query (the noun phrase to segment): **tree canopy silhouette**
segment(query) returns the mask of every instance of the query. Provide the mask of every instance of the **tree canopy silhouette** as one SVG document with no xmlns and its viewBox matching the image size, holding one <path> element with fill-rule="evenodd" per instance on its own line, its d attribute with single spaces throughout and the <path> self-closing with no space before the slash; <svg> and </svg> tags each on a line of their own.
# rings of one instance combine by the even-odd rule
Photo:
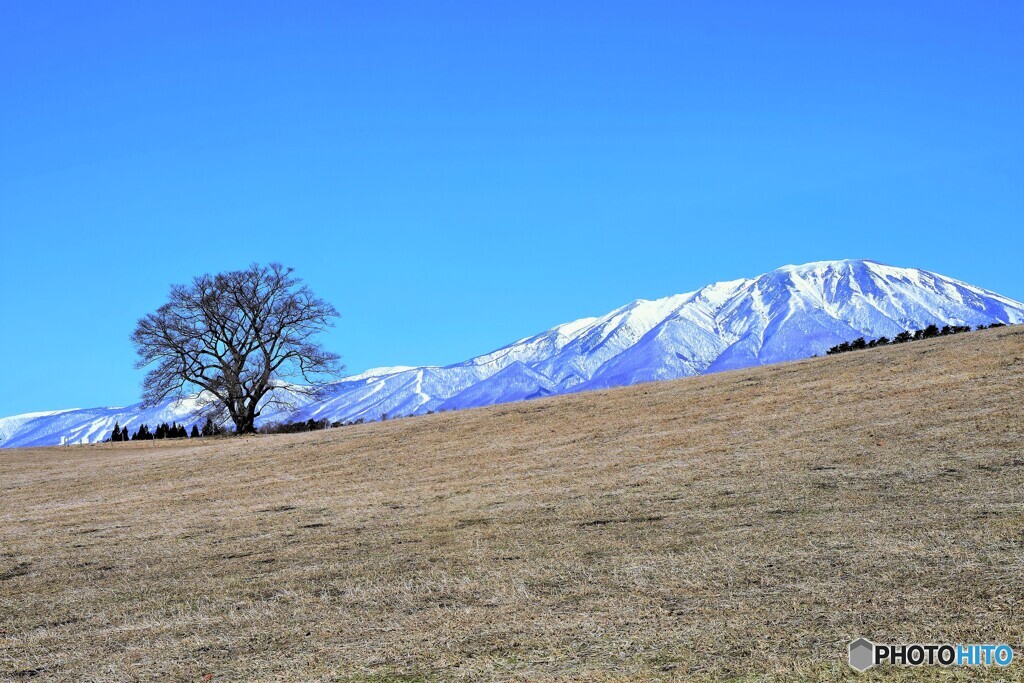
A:
<svg viewBox="0 0 1024 683">
<path fill-rule="evenodd" d="M 273 387 L 293 379 L 304 385 L 289 385 L 291 392 L 317 395 L 327 381 L 342 370 L 340 356 L 324 349 L 313 337 L 331 326 L 338 314 L 333 306 L 315 295 L 290 269 L 274 262 L 267 266 L 251 265 L 247 269 L 197 277 L 189 284 L 172 286 L 168 302 L 139 320 L 131 338 L 139 357 L 136 368 L 152 367 L 145 376 L 143 401 L 151 406 L 172 396 L 180 398 L 199 392 L 199 410 L 220 419 L 230 418 L 239 434 L 255 432 L 255 420 L 264 406 L 285 401 Z"/>
</svg>

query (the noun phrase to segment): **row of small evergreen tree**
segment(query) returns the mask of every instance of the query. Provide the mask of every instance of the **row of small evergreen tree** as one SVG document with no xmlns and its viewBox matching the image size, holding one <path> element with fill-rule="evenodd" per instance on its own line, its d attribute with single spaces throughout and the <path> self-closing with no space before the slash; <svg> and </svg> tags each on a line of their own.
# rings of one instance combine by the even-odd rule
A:
<svg viewBox="0 0 1024 683">
<path fill-rule="evenodd" d="M 107 441 L 115 442 L 162 439 L 195 438 L 220 435 L 225 431 L 208 417 L 201 430 L 195 423 L 190 432 L 183 426 L 179 426 L 176 422 L 170 425 L 162 423 L 152 430 L 145 424 L 140 425 L 134 434 L 130 434 L 127 426 L 122 427 L 116 422 L 111 434 Z"/>
<path fill-rule="evenodd" d="M 229 432 L 207 419 L 201 430 L 197 425 L 193 425 L 190 433 L 184 426 L 179 426 L 176 422 L 170 425 L 163 423 L 152 429 L 147 425 L 140 425 L 134 434 L 130 434 L 127 426 L 123 427 L 116 423 L 111 435 L 106 441 L 114 442 L 162 439 L 193 438 L 222 435 Z M 306 432 L 362 424 L 366 421 L 362 418 L 348 421 L 331 421 L 327 419 L 315 420 L 311 418 L 305 421 L 263 424 L 258 431 L 264 434 L 281 434 Z M 380 420 L 387 420 L 389 416 L 385 413 Z"/>
<path fill-rule="evenodd" d="M 894 336 L 891 340 L 885 336 L 870 340 L 861 337 L 849 342 L 843 342 L 828 349 L 826 353 L 830 355 L 868 348 L 904 343 L 918 340 L 972 331 L 970 326 L 954 325 L 946 325 L 940 328 L 932 323 L 924 328 L 913 331 L 904 331 Z M 989 328 L 1002 327 L 1006 324 L 998 322 L 988 326 L 978 325 L 975 329 L 979 330 Z"/>
</svg>

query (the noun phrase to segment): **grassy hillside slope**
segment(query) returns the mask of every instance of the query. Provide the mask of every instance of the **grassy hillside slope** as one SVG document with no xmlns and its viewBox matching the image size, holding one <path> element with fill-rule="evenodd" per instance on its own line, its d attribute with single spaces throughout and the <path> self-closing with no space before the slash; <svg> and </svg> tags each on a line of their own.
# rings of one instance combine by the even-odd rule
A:
<svg viewBox="0 0 1024 683">
<path fill-rule="evenodd" d="M 992 676 L 1021 677 L 1024 639 L 1024 330 L 1018 326 L 711 376 L 305 434 L 142 446 L 126 444 L 0 452 L 0 679 L 27 680 L 441 680 L 655 680 L 748 677 L 835 679 L 848 677 L 845 643 L 860 635 L 879 641 L 1007 641 L 1017 648 L 1017 664 Z M 938 670 L 891 669 L 860 678 L 946 675 Z"/>
</svg>

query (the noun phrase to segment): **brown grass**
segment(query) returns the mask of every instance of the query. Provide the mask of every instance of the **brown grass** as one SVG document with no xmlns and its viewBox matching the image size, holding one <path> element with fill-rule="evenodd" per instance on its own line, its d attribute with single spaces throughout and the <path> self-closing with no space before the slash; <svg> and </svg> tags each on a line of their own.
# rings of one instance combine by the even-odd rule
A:
<svg viewBox="0 0 1024 683">
<path fill-rule="evenodd" d="M 140 446 L 129 444 L 0 452 L 0 676 L 16 680 L 447 680 L 843 679 L 854 675 L 845 662 L 845 643 L 862 635 L 878 641 L 1010 642 L 1019 661 L 991 677 L 1022 678 L 1024 619 L 1024 329 L 1017 327 L 690 379 L 307 434 Z M 984 675 L 985 671 L 885 668 L 861 679 Z"/>
</svg>

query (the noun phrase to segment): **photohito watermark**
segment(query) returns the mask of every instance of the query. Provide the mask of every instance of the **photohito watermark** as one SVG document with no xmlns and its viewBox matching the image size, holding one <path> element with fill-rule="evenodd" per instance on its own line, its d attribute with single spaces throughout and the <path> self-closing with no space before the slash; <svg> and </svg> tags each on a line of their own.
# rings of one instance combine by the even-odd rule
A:
<svg viewBox="0 0 1024 683">
<path fill-rule="evenodd" d="M 919 666 L 926 665 L 955 666 L 1007 666 L 1012 662 L 1014 654 L 1012 648 L 1006 644 L 953 644 L 949 643 L 937 644 L 886 644 L 874 643 L 864 638 L 859 638 L 848 645 L 849 663 L 852 668 L 862 672 L 878 664 Z"/>
</svg>

